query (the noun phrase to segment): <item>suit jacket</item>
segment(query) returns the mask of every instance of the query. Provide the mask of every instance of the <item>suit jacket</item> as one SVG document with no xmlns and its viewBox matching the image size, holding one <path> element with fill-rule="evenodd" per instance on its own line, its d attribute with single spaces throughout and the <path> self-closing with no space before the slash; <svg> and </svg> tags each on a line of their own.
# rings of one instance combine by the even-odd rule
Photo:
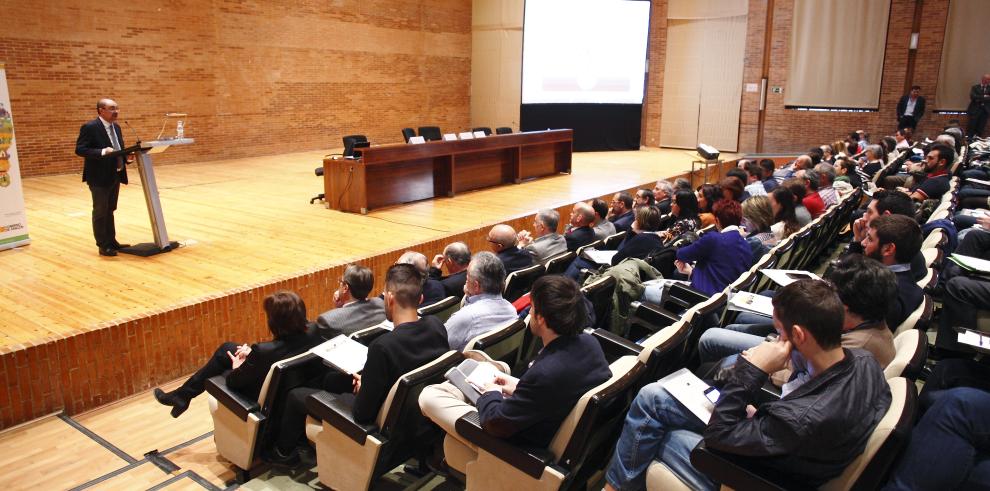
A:
<svg viewBox="0 0 990 491">
<path fill-rule="evenodd" d="M 632 211 L 629 211 L 615 218 L 614 216 L 611 220 L 616 228 L 617 232 L 624 231 L 628 232 L 631 231 L 631 226 L 634 220 L 634 215 Z"/>
<path fill-rule="evenodd" d="M 661 216 L 671 213 L 671 208 L 672 202 L 671 198 L 665 198 L 664 200 L 658 201 L 654 205 L 658 210 Z"/>
<path fill-rule="evenodd" d="M 595 241 L 595 234 L 592 228 L 585 226 L 570 230 L 565 236 L 568 251 L 576 251 L 578 248 Z"/>
<path fill-rule="evenodd" d="M 497 257 L 501 260 L 506 270 L 507 275 L 519 270 L 533 265 L 533 258 L 529 253 L 522 250 L 515 246 L 512 246 L 497 253 Z"/>
<path fill-rule="evenodd" d="M 262 386 L 272 365 L 277 362 L 304 352 L 319 344 L 323 340 L 311 332 L 283 336 L 270 342 L 256 343 L 251 346 L 251 351 L 243 363 L 236 369 L 229 372 L 226 377 L 228 387 L 251 399 L 257 400 Z"/>
<path fill-rule="evenodd" d="M 916 101 L 914 111 L 912 116 L 916 122 L 920 120 L 924 113 L 926 105 L 925 97 L 919 96 Z M 899 120 L 903 116 L 906 111 L 907 105 L 910 98 L 909 94 L 901 97 L 896 107 L 897 117 Z"/>
<path fill-rule="evenodd" d="M 447 296 L 463 297 L 464 293 L 463 289 L 466 282 L 466 269 L 456 273 L 446 276 L 442 276 L 442 271 L 437 268 L 431 267 L 429 275 L 432 279 L 439 281 L 443 286 Z"/>
<path fill-rule="evenodd" d="M 103 157 L 101 152 L 104 148 L 113 146 L 101 119 L 97 118 L 82 125 L 77 139 L 75 153 L 79 156 L 84 158 L 84 165 L 82 180 L 93 186 L 108 186 L 112 184 L 115 172 L 123 184 L 128 184 L 126 166 L 122 166 L 122 170 L 116 172 L 118 157 Z M 113 122 L 114 128 L 119 145 L 124 149 L 125 145 L 120 126 Z"/>
<path fill-rule="evenodd" d="M 556 233 L 552 233 L 536 238 L 523 249 L 532 255 L 536 261 L 544 261 L 549 258 L 562 253 L 567 252 L 567 245 L 564 237 Z"/>
<path fill-rule="evenodd" d="M 342 307 L 325 312 L 316 319 L 318 334 L 324 339 L 330 339 L 341 334 L 349 335 L 358 330 L 375 325 L 385 320 L 384 304 L 381 298 L 376 297 L 368 299 L 355 301 Z"/>
<path fill-rule="evenodd" d="M 976 84 L 971 87 L 970 96 L 970 103 L 967 109 L 968 116 L 977 116 L 981 111 L 983 112 L 990 113 L 990 99 L 983 98 L 987 95 L 990 95 L 990 85 L 988 85 L 987 92 L 983 92 L 981 84 Z"/>
</svg>

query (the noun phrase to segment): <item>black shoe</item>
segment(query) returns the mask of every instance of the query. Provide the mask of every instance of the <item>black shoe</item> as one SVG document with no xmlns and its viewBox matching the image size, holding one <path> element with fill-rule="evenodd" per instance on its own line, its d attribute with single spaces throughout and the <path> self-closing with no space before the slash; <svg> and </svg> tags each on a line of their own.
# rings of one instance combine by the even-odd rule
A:
<svg viewBox="0 0 990 491">
<path fill-rule="evenodd" d="M 189 399 L 177 394 L 178 391 L 169 392 L 167 393 L 158 388 L 154 389 L 154 396 L 158 402 L 164 405 L 173 407 L 170 413 L 173 418 L 177 418 L 188 409 L 190 401 Z"/>
<path fill-rule="evenodd" d="M 112 243 L 112 248 L 116 250 L 118 250 L 129 247 L 132 245 L 130 244 L 122 244 L 116 241 L 114 241 L 113 245 Z"/>
<path fill-rule="evenodd" d="M 283 468 L 293 468 L 299 465 L 301 461 L 298 449 L 294 448 L 286 455 L 276 446 L 272 448 L 272 450 L 265 455 L 263 459 L 264 460 L 273 466 Z"/>
<path fill-rule="evenodd" d="M 100 248 L 99 251 L 99 255 L 103 256 L 114 257 L 112 256 L 117 256 L 118 254 L 116 250 L 112 248 Z"/>
<path fill-rule="evenodd" d="M 314 449 L 307 445 L 297 447 L 297 453 L 303 468 L 310 469 L 317 465 L 317 455 Z"/>
</svg>

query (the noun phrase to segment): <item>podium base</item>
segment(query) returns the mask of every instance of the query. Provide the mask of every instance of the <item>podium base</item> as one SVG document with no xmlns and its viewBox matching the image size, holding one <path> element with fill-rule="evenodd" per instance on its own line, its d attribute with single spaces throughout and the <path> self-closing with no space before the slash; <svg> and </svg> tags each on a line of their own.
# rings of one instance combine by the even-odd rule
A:
<svg viewBox="0 0 990 491">
<path fill-rule="evenodd" d="M 170 251 L 179 247 L 179 242 L 173 241 L 163 248 L 159 248 L 155 243 L 142 243 L 119 249 L 118 252 L 142 257 L 147 257 Z"/>
</svg>

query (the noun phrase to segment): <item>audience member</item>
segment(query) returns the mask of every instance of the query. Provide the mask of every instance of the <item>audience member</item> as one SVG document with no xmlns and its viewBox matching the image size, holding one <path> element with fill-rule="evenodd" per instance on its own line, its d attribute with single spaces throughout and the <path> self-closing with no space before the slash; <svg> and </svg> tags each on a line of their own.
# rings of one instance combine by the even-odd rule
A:
<svg viewBox="0 0 990 491">
<path fill-rule="evenodd" d="M 587 318 L 586 307 L 578 286 L 574 281 L 560 275 L 548 275 L 538 278 L 531 290 L 532 307 L 529 328 L 533 335 L 542 341 L 543 347 L 517 382 L 501 375 L 484 390 L 475 407 L 469 404 L 461 392 L 450 383 L 429 386 L 420 394 L 419 403 L 424 415 L 436 423 L 448 434 L 473 451 L 477 451 L 476 447 L 459 436 L 454 423 L 463 415 L 477 410 L 482 428 L 488 433 L 516 444 L 531 447 L 547 447 L 562 422 L 582 395 L 611 378 L 611 373 L 599 343 L 592 337 L 581 332 Z"/>
<path fill-rule="evenodd" d="M 751 244 L 753 251 L 760 251 L 760 255 L 778 242 L 771 229 L 774 222 L 774 215 L 769 196 L 754 196 L 742 203 L 742 212 L 743 216 L 742 225 L 746 232 L 747 241 Z M 754 259 L 758 258 L 758 254 L 754 254 Z M 755 247 L 756 244 L 764 247 Z"/>
<path fill-rule="evenodd" d="M 818 193 L 827 208 L 837 205 L 839 201 L 839 196 L 833 185 L 836 175 L 834 167 L 826 163 L 822 163 L 815 167 L 814 171 L 819 181 L 818 188 Z"/>
<path fill-rule="evenodd" d="M 767 195 L 773 212 L 774 222 L 770 229 L 778 242 L 791 235 L 801 228 L 797 220 L 795 212 L 795 197 L 788 187 L 784 186 L 780 186 Z"/>
<path fill-rule="evenodd" d="M 424 280 L 422 306 L 430 305 L 444 299 L 447 295 L 444 286 L 439 281 L 428 276 L 429 270 L 429 265 L 426 256 L 421 253 L 414 251 L 406 251 L 401 255 L 395 264 L 411 264 L 417 269 Z"/>
<path fill-rule="evenodd" d="M 634 199 L 634 206 L 654 206 L 654 195 L 652 191 L 644 188 L 636 191 Z"/>
<path fill-rule="evenodd" d="M 559 221 L 559 213 L 553 209 L 543 209 L 538 211 L 534 219 L 532 234 L 526 231 L 522 231 L 517 234 L 519 245 L 527 252 L 532 255 L 535 261 L 545 261 L 554 256 L 567 252 L 567 245 L 563 236 L 557 233 Z"/>
<path fill-rule="evenodd" d="M 374 277 L 372 272 L 368 267 L 352 264 L 347 266 L 341 278 L 340 283 L 333 296 L 335 308 L 318 316 L 317 321 L 317 333 L 324 339 L 331 339 L 341 334 L 349 335 L 358 330 L 378 324 L 385 319 L 384 304 L 381 298 L 376 297 L 368 298 L 374 283 Z"/>
<path fill-rule="evenodd" d="M 656 183 L 653 191 L 655 200 L 655 204 L 661 216 L 664 215 L 669 214 L 671 209 L 672 197 L 674 193 L 674 187 L 668 180 L 661 180 Z"/>
<path fill-rule="evenodd" d="M 603 240 L 607 237 L 616 233 L 616 229 L 615 225 L 606 219 L 609 208 L 607 203 L 601 199 L 594 199 L 589 203 L 594 211 L 595 217 L 592 228 L 593 228 L 596 240 Z"/>
<path fill-rule="evenodd" d="M 611 207 L 608 219 L 614 223 L 617 231 L 630 231 L 634 217 L 632 211 L 634 200 L 632 196 L 628 193 L 623 191 L 615 194 L 611 203 Z"/>
<path fill-rule="evenodd" d="M 449 318 L 445 324 L 450 349 L 460 351 L 464 350 L 469 341 L 476 337 L 517 318 L 516 308 L 502 296 L 505 287 L 506 273 L 502 262 L 492 253 L 484 251 L 476 254 L 471 260 L 467 269 L 467 280 L 464 287 L 465 298 L 462 307 Z"/>
<path fill-rule="evenodd" d="M 738 227 L 741 221 L 741 206 L 735 201 L 723 199 L 715 204 L 714 209 L 716 230 L 705 234 L 695 243 L 677 249 L 675 265 L 679 272 L 687 276 L 691 282 L 691 286 L 700 291 L 710 295 L 720 291 L 752 266 L 752 254 L 750 246 L 741 235 Z"/>
<path fill-rule="evenodd" d="M 775 164 L 773 160 L 769 159 L 762 159 L 759 163 L 762 170 L 762 183 L 767 193 L 771 192 L 775 188 L 779 185 L 779 183 L 774 176 L 775 168 Z"/>
<path fill-rule="evenodd" d="M 488 240 L 493 250 L 504 265 L 507 274 L 523 269 L 532 265 L 534 260 L 532 255 L 528 252 L 520 250 L 517 246 L 517 236 L 514 229 L 510 226 L 505 224 L 500 224 L 495 226 L 489 231 Z M 589 227 L 585 227 L 592 240 L 593 240 L 593 233 Z M 587 206 L 585 203 L 580 204 Z"/>
<path fill-rule="evenodd" d="M 177 389 L 167 393 L 156 387 L 153 394 L 159 403 L 171 407 L 171 417 L 177 418 L 188 409 L 190 400 L 204 392 L 206 381 L 212 377 L 225 374 L 227 386 L 250 400 L 256 400 L 272 364 L 306 351 L 320 342 L 320 338 L 307 330 L 307 319 L 305 303 L 296 293 L 288 291 L 280 291 L 266 296 L 262 304 L 267 318 L 267 325 L 273 337 L 272 341 L 239 346 L 231 342 L 220 345 L 208 362 Z"/>
<path fill-rule="evenodd" d="M 726 177 L 720 181 L 719 186 L 722 194 L 718 199 L 729 199 L 741 203 L 743 200 L 744 185 L 735 177 Z"/>
<path fill-rule="evenodd" d="M 631 235 L 627 236 L 619 246 L 617 251 L 610 262 L 613 266 L 625 259 L 630 257 L 644 259 L 652 252 L 662 246 L 662 238 L 656 233 L 660 224 L 660 215 L 656 207 L 641 207 L 634 208 L 636 217 L 633 225 Z"/>
<path fill-rule="evenodd" d="M 701 221 L 701 227 L 707 227 L 715 224 L 715 218 L 712 209 L 713 205 L 723 196 L 720 189 L 716 184 L 706 183 L 698 187 L 697 192 L 697 197 L 699 213 L 698 216 Z"/>
<path fill-rule="evenodd" d="M 840 474 L 847 465 L 862 452 L 872 431 L 890 405 L 891 395 L 882 371 L 872 355 L 865 351 L 844 349 L 841 345 L 843 306 L 835 291 L 824 281 L 801 280 L 782 288 L 774 298 L 774 325 L 780 337 L 743 352 L 729 373 L 707 426 L 683 406 L 657 382 L 645 386 L 633 401 L 606 475 L 607 489 L 643 489 L 646 468 L 657 458 L 694 490 L 715 490 L 719 485 L 690 465 L 690 451 L 703 439 L 708 448 L 744 457 L 757 470 L 769 470 L 790 481 L 814 488 Z M 747 407 L 757 403 L 761 389 L 770 375 L 789 364 L 795 372 L 780 401 L 763 403 L 752 414 Z"/>
<path fill-rule="evenodd" d="M 836 182 L 842 181 L 847 182 L 854 188 L 858 188 L 862 187 L 862 179 L 856 171 L 858 167 L 856 163 L 847 158 L 843 157 L 843 158 L 838 159 L 836 166 L 837 176 L 835 179 Z"/>
<path fill-rule="evenodd" d="M 578 202 L 574 206 L 570 216 L 570 222 L 571 228 L 565 235 L 565 239 L 568 251 L 575 251 L 579 248 L 595 241 L 595 233 L 591 226 L 594 221 L 595 214 L 591 206 L 583 202 Z"/>
<path fill-rule="evenodd" d="M 913 131 L 909 128 L 901 128 L 896 131 L 894 136 L 895 142 L 895 150 L 905 150 L 909 148 L 913 144 L 910 140 Z"/>
<path fill-rule="evenodd" d="M 911 274 L 911 260 L 919 253 L 922 240 L 920 227 L 912 218 L 902 215 L 883 215 L 872 219 L 869 224 L 865 238 L 862 243 L 863 254 L 884 264 L 897 275 L 898 293 L 894 302 L 889 303 L 886 318 L 888 326 L 894 331 L 923 301 L 923 291 L 917 285 Z"/>
<path fill-rule="evenodd" d="M 331 369 L 321 380 L 309 382 L 316 387 L 301 386 L 291 390 L 287 395 L 275 435 L 276 442 L 268 458 L 274 464 L 290 466 L 298 463 L 301 456 L 310 453 L 305 436 L 306 409 L 305 402 L 309 396 L 322 390 L 330 392 L 345 405 L 352 407 L 352 419 L 359 424 L 373 423 L 392 386 L 402 375 L 432 361 L 449 350 L 446 331 L 441 321 L 434 316 L 418 317 L 417 306 L 422 302 L 424 278 L 419 269 L 409 264 L 399 263 L 390 267 L 386 274 L 384 301 L 386 318 L 394 324 L 394 328 L 372 341 L 368 348 L 366 363 L 361 373 L 350 375 Z"/>
<path fill-rule="evenodd" d="M 429 277 L 440 282 L 443 286 L 446 296 L 452 296 L 459 297 L 463 296 L 463 289 L 466 279 L 466 268 L 472 256 L 469 247 L 464 242 L 453 242 L 445 247 L 443 253 L 435 256 L 429 272 Z M 446 265 L 448 276 L 442 276 L 442 269 Z"/>
<path fill-rule="evenodd" d="M 693 191 L 681 189 L 676 192 L 673 200 L 671 213 L 675 219 L 674 223 L 665 231 L 661 233 L 661 238 L 666 242 L 676 239 L 685 233 L 694 232 L 701 228 L 701 222 L 699 217 L 697 196 Z"/>
<path fill-rule="evenodd" d="M 803 178 L 806 188 L 805 196 L 802 200 L 802 204 L 808 210 L 813 220 L 824 213 L 826 206 L 821 196 L 818 192 L 819 182 L 817 174 L 812 170 L 806 170 L 801 177 Z"/>
<path fill-rule="evenodd" d="M 747 194 L 751 197 L 756 196 L 765 196 L 767 192 L 763 182 L 763 168 L 755 161 L 750 160 L 746 165 L 747 179 L 747 184 L 744 189 Z"/>
<path fill-rule="evenodd" d="M 977 310 L 986 310 L 990 304 L 990 281 L 983 276 L 966 274 L 954 264 L 947 264 L 942 276 L 948 278 L 945 284 L 945 291 L 936 341 L 936 346 L 941 350 L 959 351 L 961 347 L 957 341 L 957 334 L 955 329 L 960 327 L 972 329 L 977 329 Z M 981 218 L 980 224 L 988 229 L 974 230 L 966 234 L 957 247 L 956 254 L 990 260 L 990 224 L 990 218 Z"/>
<path fill-rule="evenodd" d="M 800 178 L 792 178 L 784 181 L 781 185 L 789 190 L 792 194 L 795 212 L 795 217 L 799 226 L 804 226 L 811 222 L 812 218 L 811 214 L 808 209 L 804 206 L 802 202 L 807 192 L 807 186 L 805 180 Z"/>
<path fill-rule="evenodd" d="M 942 195 L 949 190 L 950 183 L 949 168 L 955 160 L 955 153 L 952 148 L 944 144 L 936 143 L 930 147 L 925 157 L 925 170 L 927 174 L 924 180 L 910 191 L 910 196 L 916 201 L 922 201 L 930 199 L 941 199 Z M 908 190 L 898 189 L 902 191 Z"/>
</svg>

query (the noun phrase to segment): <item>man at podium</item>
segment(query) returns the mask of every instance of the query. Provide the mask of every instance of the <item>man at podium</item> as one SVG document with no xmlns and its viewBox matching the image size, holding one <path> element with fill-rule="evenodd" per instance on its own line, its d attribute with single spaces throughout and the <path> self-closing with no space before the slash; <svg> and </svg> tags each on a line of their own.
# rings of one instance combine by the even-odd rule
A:
<svg viewBox="0 0 990 491">
<path fill-rule="evenodd" d="M 128 184 L 125 162 L 125 157 L 107 155 L 124 148 L 122 132 L 116 121 L 118 117 L 118 104 L 110 99 L 101 99 L 97 104 L 98 117 L 82 125 L 76 142 L 76 154 L 85 159 L 82 180 L 87 183 L 91 192 L 93 204 L 92 219 L 93 233 L 101 256 L 117 256 L 117 250 L 129 245 L 118 243 L 115 237 L 114 212 L 117 206 L 120 183 Z"/>
</svg>

